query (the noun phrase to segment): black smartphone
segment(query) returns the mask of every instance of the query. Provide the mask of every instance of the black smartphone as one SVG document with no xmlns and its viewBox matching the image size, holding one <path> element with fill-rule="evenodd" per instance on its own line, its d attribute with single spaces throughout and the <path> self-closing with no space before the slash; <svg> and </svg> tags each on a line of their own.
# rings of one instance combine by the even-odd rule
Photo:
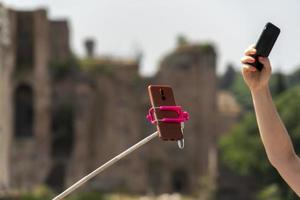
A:
<svg viewBox="0 0 300 200">
<path fill-rule="evenodd" d="M 278 37 L 280 33 L 280 29 L 272 23 L 268 22 L 265 26 L 255 46 L 256 51 L 256 55 L 252 56 L 255 58 L 255 62 L 251 64 L 255 67 L 260 71 L 262 70 L 263 66 L 258 60 L 258 57 L 268 57 Z"/>
</svg>

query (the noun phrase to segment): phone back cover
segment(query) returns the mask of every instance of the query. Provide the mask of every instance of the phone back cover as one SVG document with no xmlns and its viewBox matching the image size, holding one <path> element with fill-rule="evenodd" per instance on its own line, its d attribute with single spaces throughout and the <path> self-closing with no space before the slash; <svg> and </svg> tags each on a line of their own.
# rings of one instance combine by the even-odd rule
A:
<svg viewBox="0 0 300 200">
<path fill-rule="evenodd" d="M 148 90 L 152 107 L 167 106 L 174 106 L 176 105 L 174 97 L 172 88 L 170 86 L 162 85 L 149 85 Z M 181 125 L 178 123 L 172 123 L 158 122 L 157 125 L 157 129 L 159 132 L 159 137 L 164 140 L 181 140 L 183 137 L 181 130 Z M 157 108 L 154 113 L 156 119 L 169 118 L 177 118 L 178 116 L 177 112 L 171 111 L 159 111 Z M 164 99 L 161 94 L 161 90 L 162 88 L 165 98 L 166 99 Z"/>
<path fill-rule="evenodd" d="M 280 29 L 271 23 L 267 23 L 256 45 L 257 53 L 257 55 L 265 57 L 268 57 L 278 37 L 280 33 Z"/>
</svg>

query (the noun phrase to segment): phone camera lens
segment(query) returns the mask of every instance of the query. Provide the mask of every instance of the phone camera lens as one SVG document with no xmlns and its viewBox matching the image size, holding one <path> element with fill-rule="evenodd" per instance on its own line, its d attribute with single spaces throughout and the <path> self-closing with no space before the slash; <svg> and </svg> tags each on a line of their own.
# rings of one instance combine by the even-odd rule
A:
<svg viewBox="0 0 300 200">
<path fill-rule="evenodd" d="M 161 87 L 160 89 L 160 93 L 162 100 L 166 100 L 165 93 L 164 95 L 164 91 Z"/>
</svg>

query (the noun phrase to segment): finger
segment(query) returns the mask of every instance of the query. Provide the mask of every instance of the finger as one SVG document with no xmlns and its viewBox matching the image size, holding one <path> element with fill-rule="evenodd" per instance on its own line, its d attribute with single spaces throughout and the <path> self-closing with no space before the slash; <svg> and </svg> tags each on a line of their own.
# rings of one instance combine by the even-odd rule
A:
<svg viewBox="0 0 300 200">
<path fill-rule="evenodd" d="M 244 55 L 252 55 L 256 54 L 256 48 L 255 50 L 254 45 L 249 46 L 244 52 Z"/>
<path fill-rule="evenodd" d="M 254 66 L 246 64 L 244 65 L 243 66 L 243 71 L 246 72 L 256 72 L 257 70 Z"/>
<path fill-rule="evenodd" d="M 252 44 L 248 46 L 246 50 L 255 49 L 255 45 L 253 44 Z"/>
<path fill-rule="evenodd" d="M 249 56 L 244 56 L 241 58 L 241 62 L 244 64 L 250 63 L 254 63 L 255 61 L 255 59 L 253 57 Z"/>
</svg>

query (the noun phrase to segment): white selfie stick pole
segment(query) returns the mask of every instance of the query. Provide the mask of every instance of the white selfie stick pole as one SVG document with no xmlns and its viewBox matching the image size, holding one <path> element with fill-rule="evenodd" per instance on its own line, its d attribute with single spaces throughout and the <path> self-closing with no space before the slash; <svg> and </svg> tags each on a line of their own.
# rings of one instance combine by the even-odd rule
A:
<svg viewBox="0 0 300 200">
<path fill-rule="evenodd" d="M 118 161 L 137 149 L 147 143 L 159 135 L 157 131 L 145 138 L 131 147 L 115 157 L 110 160 L 95 170 L 78 181 L 63 192 L 51 200 L 60 200 L 62 199 L 78 188 L 91 179 Z"/>
</svg>

